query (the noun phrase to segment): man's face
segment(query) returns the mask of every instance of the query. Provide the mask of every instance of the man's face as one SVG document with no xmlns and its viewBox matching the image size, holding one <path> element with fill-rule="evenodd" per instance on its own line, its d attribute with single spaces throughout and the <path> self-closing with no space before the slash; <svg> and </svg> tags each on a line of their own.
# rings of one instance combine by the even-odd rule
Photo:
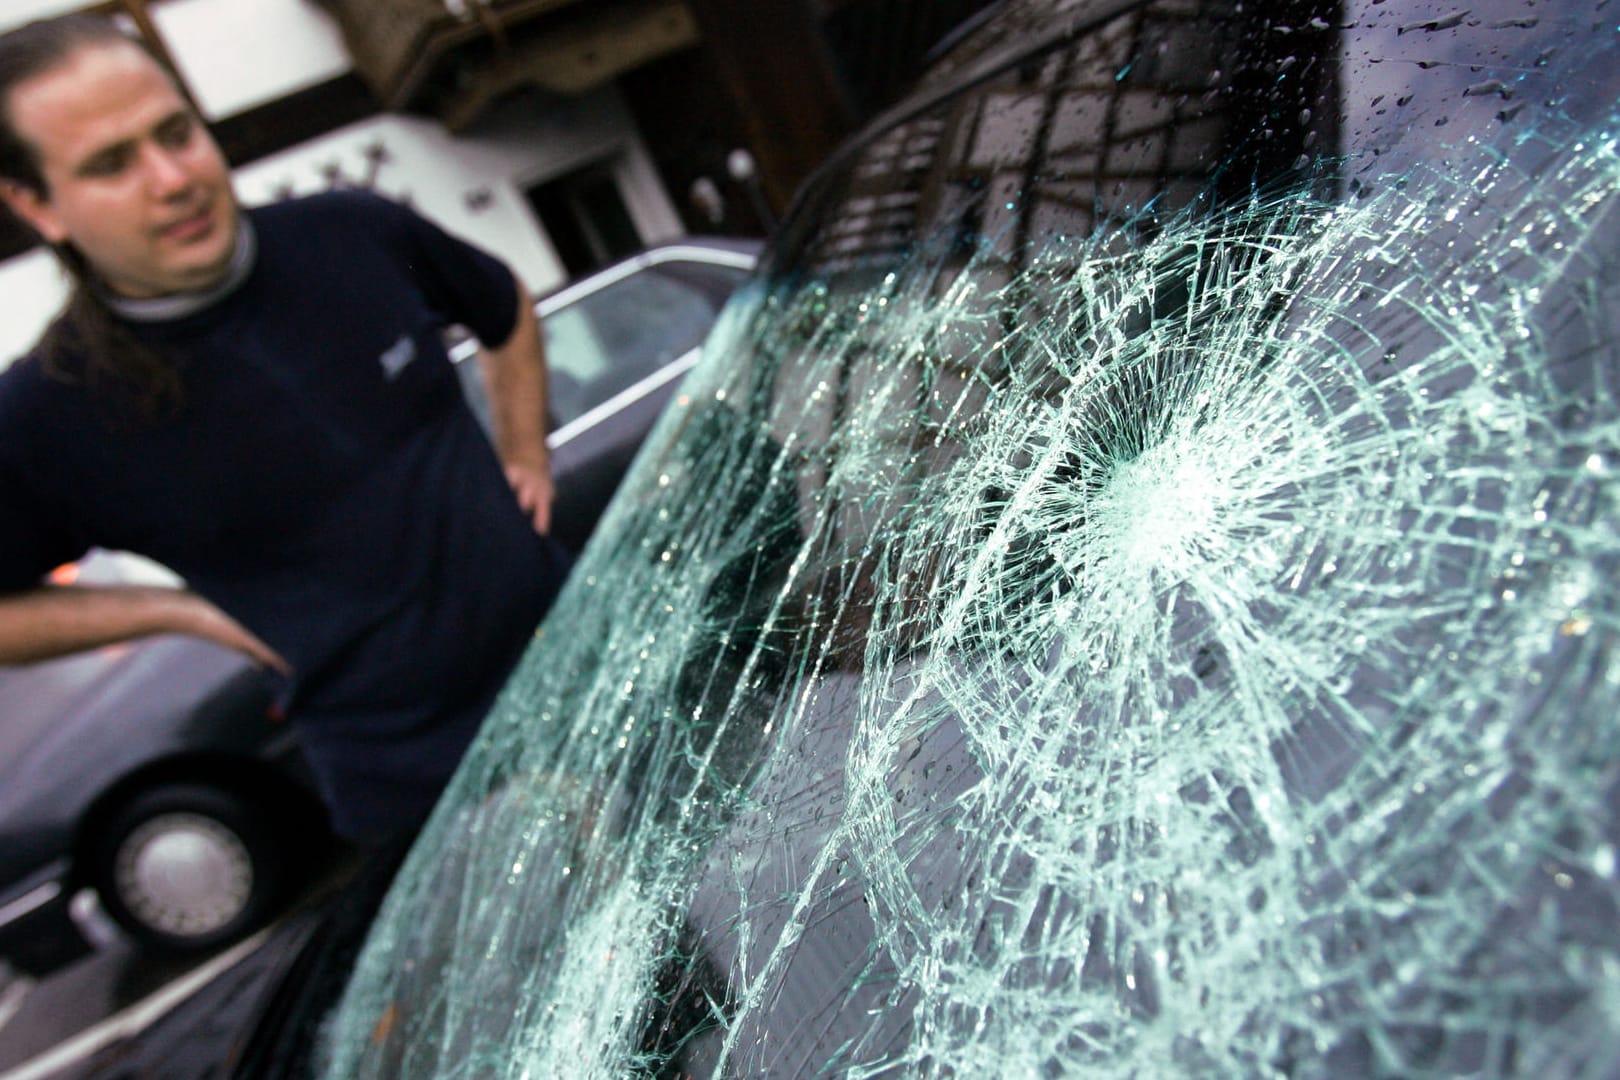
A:
<svg viewBox="0 0 1620 1080">
<path fill-rule="evenodd" d="M 70 243 L 84 255 L 109 287 L 126 297 L 145 298 L 208 287 L 223 278 L 234 249 L 238 211 L 224 157 L 165 72 L 137 46 L 117 43 L 82 47 L 57 66 L 15 87 L 7 104 L 14 129 L 34 150 L 47 188 L 43 195 L 11 182 L 0 182 L 0 197 L 52 244 Z"/>
</svg>

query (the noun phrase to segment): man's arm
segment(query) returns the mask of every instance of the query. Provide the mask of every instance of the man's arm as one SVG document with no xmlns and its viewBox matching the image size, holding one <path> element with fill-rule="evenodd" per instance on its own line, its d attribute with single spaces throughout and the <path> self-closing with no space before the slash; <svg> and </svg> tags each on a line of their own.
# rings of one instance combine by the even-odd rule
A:
<svg viewBox="0 0 1620 1080">
<path fill-rule="evenodd" d="M 33 590 L 0 596 L 0 664 L 19 664 L 43 660 L 153 634 L 171 632 L 203 638 L 245 654 L 260 665 L 287 674 L 291 670 L 285 659 L 213 604 L 188 590 L 160 586 L 111 585 L 103 586 L 43 586 Z"/>
<path fill-rule="evenodd" d="M 536 532 L 548 533 L 554 492 L 545 429 L 548 414 L 547 373 L 541 335 L 531 296 L 521 281 L 517 281 L 518 311 L 516 327 L 501 347 L 479 351 L 480 368 L 491 410 L 496 448 L 519 504 L 531 516 Z"/>
</svg>

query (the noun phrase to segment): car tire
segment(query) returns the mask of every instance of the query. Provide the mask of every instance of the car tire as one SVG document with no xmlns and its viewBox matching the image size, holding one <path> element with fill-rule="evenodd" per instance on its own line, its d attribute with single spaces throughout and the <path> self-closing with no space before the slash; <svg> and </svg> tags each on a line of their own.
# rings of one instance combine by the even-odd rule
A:
<svg viewBox="0 0 1620 1080">
<path fill-rule="evenodd" d="M 153 789 L 134 798 L 112 817 L 94 849 L 91 876 L 106 912 L 142 946 L 168 951 L 193 951 L 225 943 L 251 930 L 266 918 L 280 897 L 286 875 L 285 846 L 266 814 L 249 798 L 211 786 L 187 784 Z"/>
</svg>

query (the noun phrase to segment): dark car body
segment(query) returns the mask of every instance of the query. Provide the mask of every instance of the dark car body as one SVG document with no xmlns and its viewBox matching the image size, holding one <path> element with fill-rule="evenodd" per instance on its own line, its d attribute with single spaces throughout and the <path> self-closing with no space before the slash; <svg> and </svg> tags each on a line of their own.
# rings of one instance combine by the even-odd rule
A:
<svg viewBox="0 0 1620 1080">
<path fill-rule="evenodd" d="M 705 1076 L 1610 1076 L 1620 1069 L 1620 600 L 1620 151 L 1620 27 L 1604 0 L 1518 3 L 1009 0 L 943 52 L 919 89 L 844 150 L 809 187 L 616 496 L 564 593 L 390 891 L 327 1034 L 322 1074 L 334 1077 Z"/>
<path fill-rule="evenodd" d="M 311 783 L 289 728 L 273 707 L 274 681 L 237 655 L 200 640 L 165 635 L 39 664 L 0 668 L 0 874 L 0 954 L 25 971 L 44 972 L 83 952 L 86 946 L 71 909 L 75 895 L 92 888 L 121 924 L 148 945 L 198 949 L 235 936 L 264 918 L 286 887 L 328 841 Z M 538 299 L 555 389 L 552 430 L 556 535 L 573 551 L 582 545 L 640 443 L 688 368 L 727 295 L 753 266 L 758 246 L 745 241 L 697 240 L 656 247 Z M 241 908 L 206 926 L 109 900 L 119 867 L 131 883 L 138 874 L 210 876 Z M 133 806 L 174 824 L 169 838 L 147 836 L 148 867 L 126 850 L 120 864 L 112 835 L 128 836 L 138 823 L 124 820 Z M 452 350 L 475 410 L 488 417 L 470 343 Z M 129 556 L 93 555 L 82 579 L 118 580 Z M 240 816 L 244 845 L 212 831 L 209 815 Z M 154 798 L 178 793 L 177 806 Z"/>
<path fill-rule="evenodd" d="M 78 955 L 84 948 L 69 913 L 73 894 L 84 882 L 85 838 L 98 834 L 106 815 L 139 792 L 197 775 L 234 786 L 264 787 L 287 803 L 313 794 L 294 779 L 303 769 L 291 732 L 274 714 L 274 682 L 225 649 L 190 639 L 166 636 L 124 646 L 107 648 L 54 662 L 0 669 L 0 692 L 8 746 L 17 748 L 0 767 L 0 903 L 0 952 L 21 969 L 39 973 Z"/>
</svg>

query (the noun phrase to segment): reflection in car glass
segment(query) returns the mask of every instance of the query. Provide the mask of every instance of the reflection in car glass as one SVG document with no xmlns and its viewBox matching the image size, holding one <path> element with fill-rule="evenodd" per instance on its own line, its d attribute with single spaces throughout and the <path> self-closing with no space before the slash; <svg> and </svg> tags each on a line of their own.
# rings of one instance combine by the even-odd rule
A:
<svg viewBox="0 0 1620 1080">
<path fill-rule="evenodd" d="M 391 893 L 330 1033 L 329 1076 L 1588 1076 L 1616 1070 L 1620 957 L 1620 627 L 1613 585 L 1620 567 L 1620 264 L 1616 19 L 1603 1 L 1471 4 L 1008 1 L 940 56 L 913 97 L 827 165 L 782 228 L 764 275 L 728 307 Z"/>
</svg>

